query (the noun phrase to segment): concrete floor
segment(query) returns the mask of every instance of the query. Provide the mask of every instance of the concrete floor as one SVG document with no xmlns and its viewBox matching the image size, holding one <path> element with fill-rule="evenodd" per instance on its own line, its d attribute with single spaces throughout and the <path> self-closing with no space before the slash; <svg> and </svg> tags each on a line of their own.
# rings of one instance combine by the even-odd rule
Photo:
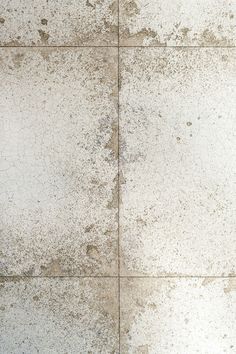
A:
<svg viewBox="0 0 236 354">
<path fill-rule="evenodd" d="M 236 354 L 236 68 L 236 2 L 225 0 L 106 0 L 5 0 L 0 3 L 0 312 L 0 354 Z"/>
</svg>

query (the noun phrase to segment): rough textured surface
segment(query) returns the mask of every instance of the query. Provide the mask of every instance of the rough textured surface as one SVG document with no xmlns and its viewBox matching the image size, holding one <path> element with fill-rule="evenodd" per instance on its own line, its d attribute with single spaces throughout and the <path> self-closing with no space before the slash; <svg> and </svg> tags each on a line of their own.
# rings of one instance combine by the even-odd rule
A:
<svg viewBox="0 0 236 354">
<path fill-rule="evenodd" d="M 174 0 L 170 1 L 156 0 L 120 0 L 120 44 L 133 46 L 140 45 L 148 46 L 149 45 L 163 46 L 167 45 L 178 46 L 227 46 L 236 44 L 236 2 L 225 0 Z"/>
<path fill-rule="evenodd" d="M 0 50 L 0 78 L 2 83 L 0 91 L 0 137 L 1 167 L 0 179 L 1 189 L 0 202 L 1 214 L 0 253 L 1 257 L 0 274 L 5 275 L 113 275 L 117 274 L 117 50 L 104 48 L 56 49 L 5 49 Z"/>
<path fill-rule="evenodd" d="M 34 0 L 33 2 L 29 0 L 3 0 L 0 5 L 0 45 L 12 46 L 27 45 L 31 46 L 38 45 L 46 46 L 55 45 L 70 45 L 74 46 L 79 45 L 116 45 L 118 40 L 117 22 L 118 4 L 116 0 Z"/>
<path fill-rule="evenodd" d="M 0 141 L 0 354 L 236 354 L 236 197 L 236 47 L 236 28 L 236 0 L 1 0 L 0 6 Z"/>
<path fill-rule="evenodd" d="M 235 237 L 236 227 L 235 213 L 236 205 L 236 181 L 235 177 L 236 161 L 235 139 L 236 123 L 236 51 L 232 49 L 206 49 L 122 48 L 121 53 L 121 91 L 120 95 L 121 109 L 120 118 L 121 155 L 120 159 L 121 189 L 120 223 L 121 227 L 121 270 L 123 275 L 129 274 L 164 275 L 220 275 L 236 274 L 236 241 Z"/>
<path fill-rule="evenodd" d="M 218 279 L 205 278 L 201 279 L 132 279 L 123 279 L 121 285 L 121 354 L 177 354 L 188 353 L 221 354 L 225 353 L 230 354 L 235 353 L 236 343 L 235 333 L 236 329 L 236 284 L 235 279 Z"/>
<path fill-rule="evenodd" d="M 0 313 L 1 321 L 0 354 L 18 354 L 22 353 L 33 354 L 39 353 L 44 354 L 84 354 L 101 353 L 118 354 L 118 324 L 117 281 L 113 279 L 54 279 L 37 279 L 7 280 L 0 280 Z"/>
</svg>

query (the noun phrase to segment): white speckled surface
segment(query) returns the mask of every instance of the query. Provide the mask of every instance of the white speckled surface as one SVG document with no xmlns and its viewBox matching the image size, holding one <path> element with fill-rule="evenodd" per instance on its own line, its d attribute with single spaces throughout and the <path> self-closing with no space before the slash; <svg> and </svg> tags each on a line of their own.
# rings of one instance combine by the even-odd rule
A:
<svg viewBox="0 0 236 354">
<path fill-rule="evenodd" d="M 7 0 L 0 3 L 0 354 L 235 354 L 236 224 L 235 212 L 236 208 L 236 2 L 225 0 L 175 0 L 171 1 L 149 0 Z"/>
<path fill-rule="evenodd" d="M 235 213 L 236 203 L 234 196 L 236 192 L 235 175 L 236 161 L 235 138 L 236 90 L 236 53 L 234 49 L 181 49 L 145 48 L 140 49 L 124 48 L 121 52 L 121 80 L 120 103 L 121 150 L 120 165 L 122 175 L 120 215 L 121 235 L 121 274 L 126 275 L 235 275 L 236 267 L 235 257 L 236 247 L 235 233 L 236 229 Z"/>
<path fill-rule="evenodd" d="M 203 278 L 201 279 L 122 279 L 121 284 L 122 297 L 121 302 L 121 353 L 134 354 L 177 354 L 188 353 L 195 354 L 199 353 L 210 354 L 234 353 L 236 346 L 235 332 L 236 326 L 236 286 L 235 279 L 221 279 Z"/>
<path fill-rule="evenodd" d="M 120 41 L 121 45 L 130 46 L 135 46 L 139 45 L 144 46 L 213 46 L 224 46 L 235 45 L 236 41 L 236 5 L 235 1 L 221 0 L 174 0 L 170 1 L 154 0 L 120 0 Z"/>
<path fill-rule="evenodd" d="M 0 149 L 2 159 L 0 181 L 3 191 L 0 196 L 1 206 L 1 275 L 115 275 L 117 271 L 117 150 L 117 50 L 104 48 L 54 49 L 0 49 L 1 80 L 0 103 L 1 130 Z"/>
<path fill-rule="evenodd" d="M 61 46 L 65 45 L 69 46 L 86 45 L 91 46 L 112 45 L 116 45 L 118 40 L 117 36 L 118 30 L 118 19 L 117 15 L 118 11 L 118 5 L 117 1 L 109 0 L 52 0 L 34 0 L 33 2 L 29 0 L 6 0 L 0 4 L 0 44 L 6 46 L 35 46 L 39 45 L 44 46 Z"/>
<path fill-rule="evenodd" d="M 118 354 L 118 328 L 117 281 L 113 279 L 68 279 L 58 278 L 44 279 L 31 278 L 29 279 L 7 280 L 0 282 L 0 312 L 2 329 L 0 339 L 0 352 L 10 354 L 29 353 L 34 354 L 38 353 L 63 354 L 105 353 Z"/>
</svg>

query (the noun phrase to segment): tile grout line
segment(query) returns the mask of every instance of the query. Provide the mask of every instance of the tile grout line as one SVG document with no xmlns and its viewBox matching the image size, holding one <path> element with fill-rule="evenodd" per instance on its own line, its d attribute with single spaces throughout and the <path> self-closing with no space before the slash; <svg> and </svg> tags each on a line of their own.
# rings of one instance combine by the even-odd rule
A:
<svg viewBox="0 0 236 354">
<path fill-rule="evenodd" d="M 84 279 L 82 278 L 89 279 L 116 279 L 119 277 L 116 275 L 74 275 L 0 275 L 0 281 L 5 278 L 8 279 L 15 279 L 28 278 L 34 279 L 34 278 L 38 279 L 57 278 L 71 278 Z"/>
<path fill-rule="evenodd" d="M 60 49 L 67 48 L 81 49 L 82 48 L 117 48 L 117 120 L 117 141 L 118 147 L 117 170 L 117 182 L 118 186 L 117 191 L 117 197 L 118 201 L 117 206 L 117 275 L 114 276 L 110 275 L 105 276 L 103 275 L 92 276 L 80 275 L 71 276 L 63 275 L 41 276 L 30 276 L 26 275 L 18 276 L 0 276 L 0 281 L 3 279 L 31 279 L 36 278 L 42 279 L 53 278 L 57 279 L 60 278 L 73 278 L 84 279 L 88 278 L 101 279 L 105 278 L 117 279 L 118 291 L 118 353 L 121 354 L 121 279 L 193 279 L 191 278 L 200 279 L 208 278 L 211 279 L 221 279 L 236 278 L 236 275 L 220 276 L 213 276 L 205 275 L 201 276 L 187 275 L 138 276 L 121 275 L 120 268 L 120 193 L 121 195 L 120 186 L 120 48 L 145 49 L 153 48 L 174 49 L 205 49 L 209 48 L 216 49 L 232 49 L 236 48 L 235 46 L 159 46 L 130 46 L 120 45 L 120 41 L 119 10 L 119 0 L 118 1 L 118 24 L 117 45 L 97 46 L 65 46 L 67 45 L 58 46 L 0 46 L 1 49 L 15 49 L 19 48 L 26 49 L 35 49 L 40 48 L 44 49 L 56 48 Z"/>
<path fill-rule="evenodd" d="M 169 49 L 167 48 L 174 49 L 186 49 L 190 48 L 195 49 L 205 49 L 209 48 L 216 49 L 228 49 L 226 48 L 232 49 L 236 49 L 236 46 L 184 46 L 144 46 L 140 45 L 132 46 L 120 45 L 119 42 L 119 38 L 118 40 L 118 45 L 102 45 L 98 46 L 94 45 L 79 45 L 75 46 L 71 45 L 52 45 L 48 46 L 42 45 L 37 45 L 32 46 L 28 45 L 8 46 L 0 45 L 1 50 L 2 48 L 7 49 L 7 48 L 11 49 L 18 48 L 35 49 L 40 48 L 44 49 L 56 48 L 60 49 L 61 48 L 91 48 L 98 48 L 96 49 L 103 48 L 133 48 L 133 49 L 137 48 L 144 49 L 152 48 L 156 48 Z"/>
<path fill-rule="evenodd" d="M 118 95 L 117 99 L 118 117 L 118 126 L 117 130 L 118 132 L 117 136 L 118 142 L 117 140 L 118 148 L 118 192 L 117 190 L 118 196 L 118 208 L 117 212 L 118 218 L 118 246 L 117 250 L 118 264 L 118 353 L 120 354 L 121 352 L 121 292 L 120 263 L 120 5 L 119 0 L 117 0 L 117 22 L 118 26 L 117 33 L 117 70 L 118 68 L 117 76 L 118 74 L 117 81 Z"/>
<path fill-rule="evenodd" d="M 156 46 L 148 45 L 150 46 L 137 45 L 129 46 L 123 45 L 118 46 L 121 48 L 138 48 L 145 49 L 152 48 L 156 48 L 169 49 L 167 48 L 174 49 L 186 49 L 190 48 L 195 49 L 205 49 L 209 48 L 216 49 L 223 49 L 221 48 L 228 49 L 226 48 L 232 49 L 236 48 L 236 46 L 216 46 L 212 45 L 204 46 L 167 46 L 160 46 L 154 45 Z"/>
<path fill-rule="evenodd" d="M 170 275 L 164 276 L 166 275 L 152 276 L 134 276 L 124 275 L 120 275 L 118 278 L 121 279 L 236 279 L 236 275 L 197 275 L 199 276 L 193 275 Z M 99 277 L 90 276 L 90 278 L 117 278 L 116 276 L 97 276 Z M 82 278 L 84 278 L 84 276 L 79 277 Z M 76 277 L 77 276 L 73 277 L 76 278 Z"/>
<path fill-rule="evenodd" d="M 10 49 L 19 48 L 34 49 L 40 48 L 44 49 L 57 48 L 78 48 L 98 48 L 116 48 L 119 46 L 115 45 L 102 45 L 98 46 L 94 45 L 57 45 L 52 45 L 48 46 L 42 45 L 34 45 L 32 46 L 28 45 L 8 46 L 0 45 L 0 48 L 5 48 L 3 49 L 12 48 Z"/>
<path fill-rule="evenodd" d="M 0 275 L 0 283 L 2 279 L 7 279 L 11 280 L 18 279 L 34 279 L 61 278 L 70 279 L 68 278 L 79 279 L 130 279 L 206 279 L 204 278 L 211 279 L 236 279 L 236 275 L 181 275 L 166 275 L 168 276 L 163 275 L 151 276 L 153 275 L 147 276 L 143 276 L 121 275 L 113 275 L 115 276 L 110 275 L 106 276 L 106 275 L 55 275 L 43 275 L 45 276 L 37 275 L 32 276 L 30 275 L 12 275 L 6 276 Z"/>
</svg>

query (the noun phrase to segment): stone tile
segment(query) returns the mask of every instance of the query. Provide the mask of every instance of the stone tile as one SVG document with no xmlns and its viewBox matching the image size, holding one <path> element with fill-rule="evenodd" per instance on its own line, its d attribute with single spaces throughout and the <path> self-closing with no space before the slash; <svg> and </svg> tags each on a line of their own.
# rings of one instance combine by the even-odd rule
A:
<svg viewBox="0 0 236 354">
<path fill-rule="evenodd" d="M 1 260 L 0 267 L 2 275 L 117 275 L 117 50 L 113 48 L 41 49 L 5 49 L 0 50 L 0 78 L 2 82 L 0 96 L 0 150 L 2 159 L 0 176 L 1 192 L 0 199 L 1 205 L 0 244 Z"/>
<path fill-rule="evenodd" d="M 121 270 L 123 275 L 221 275 L 236 274 L 236 240 L 235 236 L 236 228 L 235 212 L 236 208 L 236 180 L 235 176 L 236 162 L 235 136 L 236 126 L 236 51 L 232 49 L 224 49 L 122 48 L 121 53 L 121 91 L 120 95 L 121 111 L 120 129 L 121 145 L 120 167 L 121 171 L 121 196 L 122 202 L 120 210 L 121 238 Z"/>
<path fill-rule="evenodd" d="M 189 353 L 220 354 L 224 353 L 231 354 L 235 353 L 236 343 L 235 333 L 236 329 L 236 279 L 214 279 L 210 278 L 196 279 L 145 279 L 122 279 L 121 286 L 121 354 L 175 354 Z"/>
<path fill-rule="evenodd" d="M 30 46 L 39 45 L 43 46 L 60 45 L 77 46 L 92 45 L 96 46 L 105 45 L 116 45 L 118 41 L 118 29 L 117 25 L 118 19 L 118 5 L 117 0 L 84 0 L 80 1 L 76 0 L 56 0 L 52 1 L 44 0 L 34 0 L 33 4 L 30 0 L 6 0 L 0 4 L 0 45 L 9 46 Z"/>
<path fill-rule="evenodd" d="M 0 283 L 0 312 L 1 322 L 0 352 L 13 354 L 26 353 L 74 354 L 83 353 L 118 353 L 118 320 L 117 279 L 53 278 L 28 278 L 17 280 L 8 280 L 1 278 Z"/>
<path fill-rule="evenodd" d="M 161 0 L 120 0 L 120 45 L 134 46 L 138 45 L 145 46 L 153 45 L 158 46 L 228 46 L 236 44 L 236 28 L 235 24 L 236 12 L 236 2 L 224 0 L 173 0 L 168 2 Z"/>
</svg>

